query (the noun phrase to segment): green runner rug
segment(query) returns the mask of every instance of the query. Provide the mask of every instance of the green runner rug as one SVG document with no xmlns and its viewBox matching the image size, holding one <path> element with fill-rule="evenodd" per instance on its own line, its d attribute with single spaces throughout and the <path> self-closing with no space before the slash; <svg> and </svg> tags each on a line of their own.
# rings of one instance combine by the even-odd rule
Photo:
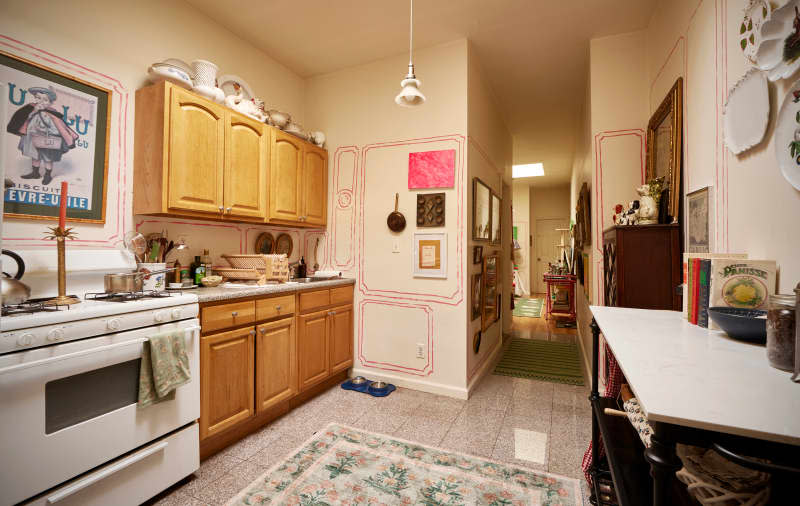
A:
<svg viewBox="0 0 800 506">
<path fill-rule="evenodd" d="M 544 299 L 540 298 L 520 298 L 515 300 L 515 307 L 512 313 L 513 316 L 520 317 L 540 318 L 542 314 Z"/>
<path fill-rule="evenodd" d="M 573 385 L 583 385 L 584 381 L 580 364 L 578 348 L 576 344 L 542 340 L 513 338 L 509 346 L 494 371 L 495 374 Z"/>
</svg>

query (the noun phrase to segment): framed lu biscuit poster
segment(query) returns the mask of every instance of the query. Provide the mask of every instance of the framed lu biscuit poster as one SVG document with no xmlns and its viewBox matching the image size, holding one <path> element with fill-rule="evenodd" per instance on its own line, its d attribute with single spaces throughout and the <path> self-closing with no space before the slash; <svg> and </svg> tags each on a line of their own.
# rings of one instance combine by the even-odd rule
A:
<svg viewBox="0 0 800 506">
<path fill-rule="evenodd" d="M 413 262 L 413 273 L 414 277 L 447 278 L 447 233 L 414 233 Z"/>
<path fill-rule="evenodd" d="M 0 52 L 0 82 L 5 82 L 8 90 L 1 99 L 5 102 L 5 112 L 2 122 L 3 162 L 7 187 L 4 192 L 4 217 L 58 220 L 61 181 L 68 181 L 67 220 L 104 224 L 107 182 L 108 144 L 111 101 L 111 91 L 9 54 Z"/>
</svg>

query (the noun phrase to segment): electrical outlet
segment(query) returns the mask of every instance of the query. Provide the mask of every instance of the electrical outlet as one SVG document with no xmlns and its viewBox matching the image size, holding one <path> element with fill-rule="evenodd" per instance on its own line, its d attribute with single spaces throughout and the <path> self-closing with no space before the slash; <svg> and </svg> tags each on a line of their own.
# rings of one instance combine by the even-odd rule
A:
<svg viewBox="0 0 800 506">
<path fill-rule="evenodd" d="M 424 356 L 424 344 L 422 343 L 417 343 L 416 346 L 416 358 L 422 359 L 426 358 Z"/>
<path fill-rule="evenodd" d="M 393 238 L 392 253 L 400 253 L 400 242 L 399 238 L 394 237 L 396 238 Z"/>
</svg>

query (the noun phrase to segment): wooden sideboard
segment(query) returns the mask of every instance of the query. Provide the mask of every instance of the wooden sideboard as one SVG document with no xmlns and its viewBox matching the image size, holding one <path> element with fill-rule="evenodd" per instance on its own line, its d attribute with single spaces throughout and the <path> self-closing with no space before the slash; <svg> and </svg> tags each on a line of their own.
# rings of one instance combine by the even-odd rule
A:
<svg viewBox="0 0 800 506">
<path fill-rule="evenodd" d="M 681 310 L 681 296 L 679 288 L 682 282 L 681 265 L 682 261 L 681 234 L 679 223 L 666 225 L 648 225 L 616 226 L 606 229 L 603 234 L 604 296 L 604 305 L 609 306 L 648 309 L 660 309 Z"/>
</svg>

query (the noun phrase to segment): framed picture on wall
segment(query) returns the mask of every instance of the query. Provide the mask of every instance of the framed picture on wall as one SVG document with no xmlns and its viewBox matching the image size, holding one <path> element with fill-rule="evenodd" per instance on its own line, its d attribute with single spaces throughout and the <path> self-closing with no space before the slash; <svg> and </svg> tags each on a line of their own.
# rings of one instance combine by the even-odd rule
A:
<svg viewBox="0 0 800 506">
<path fill-rule="evenodd" d="M 475 246 L 473 246 L 473 264 L 480 264 L 482 260 L 483 256 L 483 246 L 479 245 Z"/>
<path fill-rule="evenodd" d="M 472 239 L 476 241 L 489 241 L 491 238 L 491 228 L 492 224 L 491 217 L 491 191 L 489 187 L 478 178 L 473 178 L 473 195 L 472 224 L 473 228 L 472 235 Z"/>
<path fill-rule="evenodd" d="M 4 145 L 4 159 L 0 161 L 4 165 L 6 182 L 12 185 L 4 191 L 4 209 L 6 217 L 58 220 L 61 182 L 68 182 L 67 221 L 104 223 L 107 185 L 108 144 L 111 109 L 111 91 L 74 77 L 0 51 L 0 82 L 7 82 L 8 95 L 0 98 L 6 102 L 6 114 L 2 121 L 1 141 Z"/>
<path fill-rule="evenodd" d="M 483 270 L 483 284 L 482 295 L 483 299 L 482 306 L 482 330 L 486 330 L 494 322 L 499 318 L 498 293 L 498 289 L 500 262 L 499 256 L 495 253 L 484 257 Z"/>
<path fill-rule="evenodd" d="M 683 104 L 682 78 L 679 77 L 649 121 L 647 130 L 646 165 L 646 182 L 660 177 L 664 178 L 667 199 L 666 207 L 672 222 L 678 222 L 681 197 L 681 188 Z"/>
<path fill-rule="evenodd" d="M 710 253 L 713 249 L 712 241 L 714 229 L 714 221 L 711 217 L 711 209 L 713 209 L 713 187 L 706 187 L 687 194 L 686 206 L 687 218 L 687 252 L 692 253 Z"/>
<path fill-rule="evenodd" d="M 500 244 L 501 240 L 501 211 L 502 199 L 496 194 L 492 192 L 491 200 L 492 204 L 491 215 L 491 224 L 492 222 L 491 230 L 492 244 Z"/>
<path fill-rule="evenodd" d="M 481 317 L 482 297 L 482 274 L 481 272 L 472 275 L 471 284 L 471 320 L 473 321 Z"/>
<path fill-rule="evenodd" d="M 413 275 L 416 277 L 443 278 L 447 278 L 447 233 L 414 233 L 413 262 Z"/>
</svg>

